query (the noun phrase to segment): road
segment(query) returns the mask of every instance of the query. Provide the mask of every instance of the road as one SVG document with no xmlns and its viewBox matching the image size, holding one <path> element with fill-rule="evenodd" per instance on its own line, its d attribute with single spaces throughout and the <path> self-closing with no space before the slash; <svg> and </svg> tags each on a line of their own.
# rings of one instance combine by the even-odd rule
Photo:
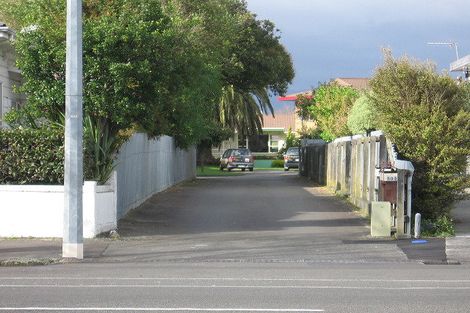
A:
<svg viewBox="0 0 470 313">
<path fill-rule="evenodd" d="M 354 214 L 346 203 L 292 173 L 255 173 L 233 177 L 207 178 L 181 185 L 152 198 L 122 221 L 119 226 L 120 240 L 99 239 L 88 242 L 88 257 L 84 262 L 34 267 L 0 267 L 0 312 L 361 312 L 470 312 L 470 276 L 469 265 L 426 265 L 419 261 L 420 253 L 391 240 L 374 240 L 368 237 L 369 230 L 366 221 Z M 430 260 L 441 258 L 440 251 L 430 250 L 424 256 Z"/>
</svg>

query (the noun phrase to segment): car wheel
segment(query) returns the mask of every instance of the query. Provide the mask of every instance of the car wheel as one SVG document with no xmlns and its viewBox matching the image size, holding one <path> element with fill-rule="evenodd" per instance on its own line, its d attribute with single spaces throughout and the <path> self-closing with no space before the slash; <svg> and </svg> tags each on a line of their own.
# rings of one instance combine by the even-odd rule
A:
<svg viewBox="0 0 470 313">
<path fill-rule="evenodd" d="M 232 169 L 231 168 L 227 168 L 227 169 L 230 173 Z"/>
<path fill-rule="evenodd" d="M 254 169 L 253 168 L 249 168 L 249 170 L 251 173 Z"/>
<path fill-rule="evenodd" d="M 242 170 L 244 173 L 246 169 L 244 168 Z"/>
<path fill-rule="evenodd" d="M 289 168 L 287 167 L 283 169 L 285 170 L 283 171 L 289 171 Z"/>
</svg>

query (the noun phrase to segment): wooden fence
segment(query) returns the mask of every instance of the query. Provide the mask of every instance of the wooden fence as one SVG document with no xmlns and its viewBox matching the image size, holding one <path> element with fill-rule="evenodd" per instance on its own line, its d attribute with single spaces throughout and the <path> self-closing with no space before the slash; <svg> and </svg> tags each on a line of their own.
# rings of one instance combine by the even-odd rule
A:
<svg viewBox="0 0 470 313">
<path fill-rule="evenodd" d="M 371 204 L 376 201 L 386 201 L 390 203 L 392 215 L 391 222 L 391 229 L 399 236 L 410 236 L 411 226 L 411 185 L 414 168 L 410 162 L 397 159 L 392 145 L 385 137 L 382 132 L 374 132 L 369 136 L 356 136 L 339 138 L 333 142 L 328 144 L 321 141 L 303 142 L 301 152 L 300 174 L 309 178 L 316 183 L 327 186 L 337 193 L 348 196 L 348 200 L 367 214 L 371 214 Z"/>
</svg>

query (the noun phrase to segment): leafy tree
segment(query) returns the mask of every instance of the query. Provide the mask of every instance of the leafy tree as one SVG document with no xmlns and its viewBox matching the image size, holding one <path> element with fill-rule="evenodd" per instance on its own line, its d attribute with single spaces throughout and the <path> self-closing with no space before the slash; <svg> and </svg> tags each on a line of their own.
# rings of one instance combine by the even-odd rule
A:
<svg viewBox="0 0 470 313">
<path fill-rule="evenodd" d="M 172 10 L 181 20 L 180 26 L 191 36 L 194 46 L 205 45 L 206 49 L 200 49 L 210 54 L 210 60 L 216 68 L 220 69 L 221 77 L 220 97 L 214 118 L 222 127 L 227 127 L 247 135 L 261 132 L 263 114 L 273 114 L 273 109 L 269 99 L 270 94 L 282 94 L 286 92 L 288 84 L 293 80 L 294 72 L 291 58 L 279 41 L 279 33 L 272 22 L 265 20 L 258 20 L 247 8 L 246 1 L 232 0 L 210 0 L 201 2 L 197 0 L 167 0 L 166 3 L 168 10 Z"/>
<path fill-rule="evenodd" d="M 293 76 L 292 60 L 279 41 L 278 32 L 270 21 L 259 21 L 247 10 L 246 2 L 239 0 L 84 0 L 84 109 L 90 131 L 85 133 L 88 147 L 109 147 L 114 154 L 123 140 L 118 139 L 130 129 L 138 129 L 153 137 L 164 135 L 174 136 L 181 148 L 203 141 L 215 142 L 221 138 L 217 128 L 225 134 L 227 129 L 238 130 L 247 134 L 261 131 L 262 115 L 272 111 L 269 94 L 284 93 Z M 28 96 L 26 107 L 19 111 L 10 114 L 10 124 L 28 124 L 36 127 L 38 122 L 55 124 L 63 122 L 65 78 L 65 2 L 61 0 L 0 0 L 6 9 L 1 15 L 19 31 L 16 42 L 19 66 L 25 79 L 22 89 Z M 90 159 L 103 164 L 110 158 L 103 157 Z M 102 155 L 98 149 L 88 149 Z"/>
<path fill-rule="evenodd" d="M 118 138 L 123 131 L 131 128 L 143 130 L 153 137 L 165 134 L 175 136 L 180 146 L 185 147 L 195 143 L 206 135 L 206 113 L 213 111 L 213 99 L 219 98 L 212 90 L 220 88 L 218 71 L 193 47 L 191 41 L 163 10 L 158 0 L 89 0 L 84 2 L 84 32 L 83 39 L 84 61 L 84 110 L 92 128 L 99 131 L 94 137 L 86 137 L 92 147 L 97 139 L 99 147 L 106 147 L 111 142 L 119 142 Z M 27 105 L 22 109 L 26 114 L 12 113 L 10 120 L 13 124 L 22 120 L 58 123 L 63 122 L 65 82 L 65 2 L 60 0 L 32 0 L 12 2 L 8 8 L 8 15 L 17 27 L 24 30 L 18 32 L 15 44 L 18 55 L 18 65 L 22 72 L 25 82 L 20 91 L 27 94 Z M 116 152 L 120 145 L 113 145 L 112 153 Z"/>
<path fill-rule="evenodd" d="M 313 118 L 312 114 L 309 108 L 312 104 L 312 98 L 306 96 L 302 94 L 301 94 L 296 97 L 295 106 L 297 111 L 297 115 L 303 120 L 309 120 Z"/>
<path fill-rule="evenodd" d="M 348 127 L 353 134 L 369 133 L 373 130 L 377 128 L 377 113 L 367 94 L 364 94 L 357 99 L 354 103 L 349 114 L 347 124 Z"/>
<path fill-rule="evenodd" d="M 229 101 L 221 101 L 220 112 L 232 105 L 232 111 L 236 110 L 240 99 L 244 99 L 247 109 L 239 111 L 238 121 L 246 121 L 243 123 L 229 123 L 228 126 L 236 127 L 239 132 L 246 135 L 250 135 L 262 132 L 262 116 L 269 113 L 274 116 L 274 111 L 269 98 L 270 93 L 276 95 L 285 93 L 294 76 L 293 64 L 290 56 L 279 41 L 280 37 L 273 23 L 267 20 L 257 21 L 253 15 L 248 13 L 246 7 L 241 10 L 242 21 L 241 25 L 242 29 L 230 53 L 231 55 L 230 62 L 223 67 L 224 82 L 227 89 L 234 88 L 236 96 L 231 98 L 235 101 Z"/>
<path fill-rule="evenodd" d="M 371 99 L 379 114 L 379 126 L 397 146 L 401 156 L 412 161 L 415 168 L 415 172 L 413 180 L 413 211 L 423 213 L 425 218 L 436 219 L 447 215 L 452 203 L 464 195 L 464 189 L 469 186 L 469 177 L 465 176 L 466 158 L 470 153 L 470 112 L 464 108 L 468 105 L 467 86 L 457 84 L 450 76 L 437 74 L 433 65 L 428 63 L 422 63 L 405 58 L 394 59 L 389 51 L 385 55 L 384 65 L 379 68 L 371 81 L 373 95 Z"/>
<path fill-rule="evenodd" d="M 324 141 L 331 141 L 338 137 L 345 136 L 350 134 L 347 124 L 348 114 L 355 100 L 359 97 L 359 93 L 354 88 L 341 86 L 334 82 L 320 85 L 315 91 L 315 95 L 308 109 L 322 131 L 321 136 Z"/>
</svg>

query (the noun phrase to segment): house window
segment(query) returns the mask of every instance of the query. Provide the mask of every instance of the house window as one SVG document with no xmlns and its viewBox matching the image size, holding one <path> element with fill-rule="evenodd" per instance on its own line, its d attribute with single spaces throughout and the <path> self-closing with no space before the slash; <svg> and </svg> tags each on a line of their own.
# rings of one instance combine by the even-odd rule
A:
<svg viewBox="0 0 470 313">
<path fill-rule="evenodd" d="M 278 152 L 279 150 L 279 144 L 280 136 L 272 135 L 271 134 L 270 147 L 270 152 Z"/>
<path fill-rule="evenodd" d="M 247 148 L 247 137 L 245 136 L 240 135 L 239 137 L 238 135 L 238 148 Z"/>
</svg>

